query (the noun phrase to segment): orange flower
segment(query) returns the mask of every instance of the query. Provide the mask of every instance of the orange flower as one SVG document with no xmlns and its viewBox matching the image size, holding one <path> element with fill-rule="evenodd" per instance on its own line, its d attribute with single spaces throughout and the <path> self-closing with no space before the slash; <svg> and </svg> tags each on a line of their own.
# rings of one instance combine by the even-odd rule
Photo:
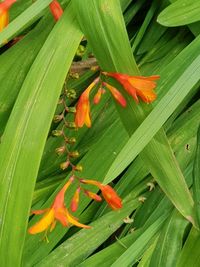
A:
<svg viewBox="0 0 200 267">
<path fill-rule="evenodd" d="M 149 103 L 153 102 L 156 98 L 156 95 L 154 91 L 156 85 L 155 81 L 159 79 L 160 77 L 156 75 L 147 77 L 141 76 L 130 76 L 126 74 L 117 73 L 103 72 L 101 73 L 104 74 L 104 75 L 115 78 L 134 99 L 137 103 L 139 102 L 138 97 L 139 96 L 144 102 Z"/>
<path fill-rule="evenodd" d="M 49 6 L 52 14 L 56 22 L 57 21 L 58 21 L 62 15 L 63 14 L 63 10 L 61 6 L 57 0 L 53 0 L 50 4 Z"/>
<path fill-rule="evenodd" d="M 84 190 L 84 193 L 90 198 L 98 202 L 102 201 L 102 198 L 98 195 L 90 191 L 86 190 Z"/>
<path fill-rule="evenodd" d="M 93 102 L 95 105 L 99 103 L 101 99 L 103 93 L 104 95 L 105 91 L 102 87 L 100 87 L 94 97 Z"/>
<path fill-rule="evenodd" d="M 89 184 L 97 186 L 102 192 L 102 194 L 104 198 L 110 207 L 114 210 L 116 210 L 122 208 L 122 202 L 121 198 L 120 198 L 112 187 L 108 185 L 104 185 L 97 181 L 91 180 L 85 180 L 83 179 L 79 181 L 85 184 Z"/>
<path fill-rule="evenodd" d="M 116 88 L 105 82 L 103 82 L 103 85 L 106 86 L 106 89 L 107 87 L 115 99 L 122 107 L 126 107 L 126 100 L 123 96 Z"/>
<path fill-rule="evenodd" d="M 80 198 L 80 189 L 82 188 L 78 187 L 77 190 L 76 190 L 71 202 L 71 211 L 74 212 L 78 209 L 78 206 Z"/>
<path fill-rule="evenodd" d="M 101 188 L 102 194 L 103 196 L 106 201 L 110 207 L 114 210 L 122 208 L 122 201 L 121 199 L 113 189 L 111 186 L 107 185 L 101 185 L 100 190 Z"/>
<path fill-rule="evenodd" d="M 8 25 L 9 21 L 9 13 L 8 11 L 12 5 L 17 1 L 15 0 L 5 0 L 5 1 L 0 3 L 0 32 Z"/>
<path fill-rule="evenodd" d="M 76 110 L 75 118 L 75 122 L 76 126 L 80 128 L 81 127 L 85 124 L 87 127 L 91 127 L 90 110 L 90 106 L 89 95 L 91 91 L 94 87 L 99 81 L 99 78 L 98 78 L 94 80 L 82 94 L 79 99 L 77 103 Z"/>
<path fill-rule="evenodd" d="M 85 225 L 78 222 L 77 219 L 70 214 L 65 206 L 64 201 L 64 196 L 66 191 L 73 181 L 73 177 L 72 176 L 69 180 L 59 192 L 56 196 L 51 208 L 40 210 L 32 211 L 32 214 L 36 214 L 36 215 L 45 213 L 43 217 L 34 225 L 27 230 L 31 234 L 36 234 L 44 231 L 50 229 L 50 233 L 55 227 L 58 220 L 62 225 L 66 227 L 70 224 L 76 225 L 77 227 L 86 228 L 90 228 L 90 226 Z"/>
</svg>

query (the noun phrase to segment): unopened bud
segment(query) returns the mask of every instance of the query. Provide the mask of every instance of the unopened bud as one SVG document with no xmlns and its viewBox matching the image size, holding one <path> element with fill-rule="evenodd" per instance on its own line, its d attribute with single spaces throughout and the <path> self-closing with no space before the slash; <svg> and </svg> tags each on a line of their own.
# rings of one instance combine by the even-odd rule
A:
<svg viewBox="0 0 200 267">
<path fill-rule="evenodd" d="M 56 137 L 61 136 L 63 135 L 63 131 L 61 130 L 53 130 L 52 133 L 52 135 Z"/>
<path fill-rule="evenodd" d="M 83 168 L 82 165 L 76 165 L 74 169 L 76 171 L 82 172 Z"/>
<path fill-rule="evenodd" d="M 66 148 L 67 147 L 63 146 L 55 149 L 56 154 L 61 155 L 65 152 Z"/>
<path fill-rule="evenodd" d="M 142 203 L 144 203 L 146 199 L 146 197 L 142 196 L 141 196 L 137 199 Z"/>
<path fill-rule="evenodd" d="M 53 119 L 54 122 L 56 123 L 60 122 L 63 118 L 63 117 L 62 113 L 61 115 L 55 115 Z"/>
<path fill-rule="evenodd" d="M 64 162 L 60 164 L 60 168 L 63 170 L 67 169 L 69 167 L 70 163 L 71 162 L 67 161 L 65 162 Z"/>
<path fill-rule="evenodd" d="M 74 212 L 78 209 L 78 207 L 80 196 L 80 189 L 82 188 L 78 187 L 80 188 L 76 188 L 78 189 L 76 190 L 71 202 L 71 206 L 70 204 L 71 208 L 71 211 Z"/>
<path fill-rule="evenodd" d="M 58 101 L 58 105 L 62 104 L 63 102 L 63 98 L 60 98 Z"/>
<path fill-rule="evenodd" d="M 80 74 L 71 72 L 70 75 L 71 78 L 75 79 L 79 79 L 79 75 Z"/>
<path fill-rule="evenodd" d="M 76 108 L 74 107 L 67 107 L 66 110 L 66 112 L 71 113 L 76 113 Z"/>
<path fill-rule="evenodd" d="M 82 57 L 84 55 L 85 51 L 85 47 L 83 45 L 79 45 L 78 49 L 77 50 L 76 55 Z"/>
<path fill-rule="evenodd" d="M 66 143 L 67 141 L 67 143 L 72 145 L 76 143 L 76 138 L 74 137 L 70 137 L 72 138 L 67 138 Z"/>
<path fill-rule="evenodd" d="M 76 127 L 76 126 L 75 122 L 65 122 L 65 126 L 70 129 L 75 129 Z"/>
<path fill-rule="evenodd" d="M 73 158 L 76 158 L 80 156 L 78 155 L 80 155 L 78 151 L 73 151 L 69 153 L 69 156 Z"/>
<path fill-rule="evenodd" d="M 99 66 L 93 66 L 89 69 L 92 71 L 97 72 L 95 71 L 99 70 Z"/>
<path fill-rule="evenodd" d="M 65 92 L 67 98 L 72 99 L 76 99 L 77 98 L 76 91 L 73 89 L 66 89 Z"/>
</svg>

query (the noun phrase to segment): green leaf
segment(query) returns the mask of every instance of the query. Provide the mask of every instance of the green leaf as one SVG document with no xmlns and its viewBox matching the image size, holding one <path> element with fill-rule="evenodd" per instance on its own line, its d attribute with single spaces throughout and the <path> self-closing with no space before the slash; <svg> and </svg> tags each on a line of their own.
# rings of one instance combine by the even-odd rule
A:
<svg viewBox="0 0 200 267">
<path fill-rule="evenodd" d="M 162 215 L 160 218 L 155 221 L 152 225 L 147 228 L 147 230 L 142 233 L 141 234 L 136 240 L 111 266 L 112 267 L 118 267 L 122 266 L 124 267 L 128 267 L 137 262 L 141 255 L 143 251 L 143 254 L 149 242 L 156 234 L 159 230 L 163 223 L 166 218 L 166 215 Z"/>
<path fill-rule="evenodd" d="M 199 228 L 200 226 L 200 127 L 199 127 L 197 135 L 197 145 L 195 159 L 194 163 L 193 176 L 193 191 L 195 204 L 195 208 L 198 224 Z"/>
<path fill-rule="evenodd" d="M 158 17 L 157 21 L 161 24 L 168 27 L 172 27 L 186 25 L 200 20 L 199 14 L 200 10 L 200 1 L 198 0 L 179 0 L 167 7 L 167 8 L 162 11 Z"/>
<path fill-rule="evenodd" d="M 62 87 L 66 76 L 82 36 L 76 23 L 74 14 L 71 5 L 66 10 L 62 18 L 55 26 L 33 64 L 24 82 L 19 95 L 12 112 L 3 137 L 0 149 L 0 181 L 1 185 L 0 204 L 1 223 L 0 228 L 0 257 L 2 266 L 20 266 L 27 225 L 34 187 L 44 146 Z"/>
<path fill-rule="evenodd" d="M 53 26 L 52 18 L 46 17 L 40 21 L 36 27 L 31 31 L 19 42 L 13 46 L 0 56 L 0 136 L 3 132 L 11 111 L 18 94 L 20 90 L 24 80 L 32 64 L 51 30 Z"/>
<path fill-rule="evenodd" d="M 194 228 L 192 228 L 182 250 L 181 254 L 178 260 L 176 267 L 197 267 L 199 266 L 200 258 L 199 248 L 200 246 L 200 234 L 198 230 Z"/>
<path fill-rule="evenodd" d="M 149 267 L 158 267 L 163 266 L 172 267 L 176 266 L 177 260 L 182 248 L 183 238 L 183 237 L 185 230 L 189 223 L 188 223 L 175 209 L 171 217 L 166 222 L 162 230 L 156 245 L 153 255 L 152 255 Z"/>
</svg>

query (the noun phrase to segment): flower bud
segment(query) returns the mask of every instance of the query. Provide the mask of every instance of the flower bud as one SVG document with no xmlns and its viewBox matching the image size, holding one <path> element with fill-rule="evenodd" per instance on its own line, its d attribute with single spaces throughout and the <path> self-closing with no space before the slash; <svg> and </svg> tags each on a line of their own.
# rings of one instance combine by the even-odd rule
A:
<svg viewBox="0 0 200 267">
<path fill-rule="evenodd" d="M 64 162 L 60 164 L 60 168 L 63 170 L 67 169 L 69 167 L 70 163 L 71 162 L 67 161 L 65 162 Z"/>
<path fill-rule="evenodd" d="M 56 154 L 61 155 L 65 152 L 66 148 L 67 147 L 63 146 L 55 149 Z"/>
<path fill-rule="evenodd" d="M 74 169 L 76 171 L 82 172 L 83 168 L 82 165 L 76 165 Z"/>
<path fill-rule="evenodd" d="M 58 101 L 57 105 L 58 104 L 59 105 L 63 103 L 63 98 L 61 97 Z"/>
<path fill-rule="evenodd" d="M 76 55 L 82 57 L 84 55 L 85 51 L 85 47 L 83 45 L 79 45 L 78 49 L 77 50 Z"/>
<path fill-rule="evenodd" d="M 59 115 L 55 115 L 53 119 L 54 122 L 56 123 L 60 122 L 63 118 L 63 114 Z"/>
<path fill-rule="evenodd" d="M 80 156 L 79 152 L 77 151 L 73 151 L 69 153 L 69 156 L 73 158 L 76 158 Z"/>
<path fill-rule="evenodd" d="M 98 202 L 102 201 L 102 198 L 98 195 L 90 191 L 86 190 L 84 190 L 84 193 L 90 198 Z"/>
<path fill-rule="evenodd" d="M 65 92 L 67 98 L 72 99 L 72 100 L 77 98 L 77 95 L 75 90 L 73 89 L 66 89 Z"/>
<path fill-rule="evenodd" d="M 52 135 L 56 137 L 61 136 L 63 135 L 63 131 L 61 130 L 53 130 L 52 133 Z"/>
<path fill-rule="evenodd" d="M 65 122 L 65 126 L 70 129 L 75 129 L 76 128 L 76 124 L 73 122 Z"/>
<path fill-rule="evenodd" d="M 66 112 L 71 113 L 76 113 L 76 108 L 74 107 L 66 107 Z"/>
<path fill-rule="evenodd" d="M 78 187 L 77 190 L 76 190 L 74 195 L 72 199 L 70 207 L 71 207 L 71 211 L 74 212 L 78 209 L 78 207 L 80 196 L 80 187 Z"/>
<path fill-rule="evenodd" d="M 70 75 L 71 78 L 75 79 L 79 79 L 79 75 L 80 74 L 71 72 Z"/>
<path fill-rule="evenodd" d="M 72 145 L 76 143 L 76 138 L 74 137 L 70 137 L 72 138 L 67 138 L 66 141 L 67 143 Z"/>
</svg>

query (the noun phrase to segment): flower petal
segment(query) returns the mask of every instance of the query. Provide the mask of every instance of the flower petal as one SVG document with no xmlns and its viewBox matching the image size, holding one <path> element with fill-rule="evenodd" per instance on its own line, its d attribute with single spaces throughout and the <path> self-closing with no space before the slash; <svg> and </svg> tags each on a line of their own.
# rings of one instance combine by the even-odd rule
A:
<svg viewBox="0 0 200 267">
<path fill-rule="evenodd" d="M 61 16 L 62 16 L 63 12 L 63 10 L 60 4 L 57 0 L 53 0 L 50 4 L 49 6 L 52 14 L 56 22 L 57 21 L 58 21 Z"/>
<path fill-rule="evenodd" d="M 102 88 L 99 88 L 97 92 L 94 97 L 93 102 L 95 105 L 99 103 L 101 99 L 102 93 Z"/>
<path fill-rule="evenodd" d="M 75 122 L 76 126 L 80 128 L 83 127 L 83 126 L 85 123 L 87 127 L 91 127 L 90 111 L 90 107 L 89 96 L 90 92 L 99 81 L 99 78 L 96 78 L 88 87 L 82 94 L 79 99 L 76 106 Z"/>
<path fill-rule="evenodd" d="M 83 228 L 87 228 L 87 229 L 91 228 L 91 226 L 85 225 L 83 224 L 78 222 L 77 219 L 70 214 L 69 213 L 66 209 L 66 214 L 68 222 L 78 227 Z"/>
<path fill-rule="evenodd" d="M 80 188 L 80 187 L 76 189 L 78 190 L 76 190 L 71 202 L 71 211 L 74 212 L 78 209 L 79 200 L 80 192 Z"/>
<path fill-rule="evenodd" d="M 33 214 L 38 215 L 42 214 L 50 210 L 49 209 L 48 207 L 47 209 L 39 210 L 35 210 L 31 211 L 31 216 Z"/>
<path fill-rule="evenodd" d="M 64 207 L 58 210 L 56 210 L 55 214 L 55 218 L 64 226 L 66 226 L 64 227 L 68 226 L 68 223 L 66 215 L 65 209 Z"/>
<path fill-rule="evenodd" d="M 149 103 L 153 102 L 156 98 L 157 96 L 155 92 L 151 89 L 141 90 L 139 90 L 138 88 L 137 93 L 144 102 Z"/>
<path fill-rule="evenodd" d="M 74 179 L 74 178 L 72 175 L 70 178 L 63 187 L 58 193 L 55 198 L 54 202 L 52 206 L 52 208 L 56 210 L 57 209 L 61 209 L 59 208 L 63 207 L 64 203 L 64 196 L 66 191 L 69 187 L 73 181 Z"/>
<path fill-rule="evenodd" d="M 51 208 L 37 223 L 28 229 L 28 232 L 31 234 L 36 234 L 44 231 L 49 228 L 49 226 L 53 223 L 54 219 L 54 214 L 55 216 L 54 210 Z"/>
<path fill-rule="evenodd" d="M 90 191 L 86 190 L 84 190 L 84 193 L 90 198 L 94 200 L 99 202 L 102 201 L 102 198 L 98 195 Z"/>
<path fill-rule="evenodd" d="M 120 198 L 112 187 L 108 185 L 103 185 L 102 184 L 101 189 L 103 196 L 110 207 L 114 210 L 122 208 L 122 202 L 121 198 Z"/>
<path fill-rule="evenodd" d="M 107 87 L 115 99 L 122 107 L 126 107 L 126 100 L 123 96 L 119 91 L 120 90 L 118 90 L 114 87 L 109 84 L 104 82 L 103 85 Z"/>
</svg>

